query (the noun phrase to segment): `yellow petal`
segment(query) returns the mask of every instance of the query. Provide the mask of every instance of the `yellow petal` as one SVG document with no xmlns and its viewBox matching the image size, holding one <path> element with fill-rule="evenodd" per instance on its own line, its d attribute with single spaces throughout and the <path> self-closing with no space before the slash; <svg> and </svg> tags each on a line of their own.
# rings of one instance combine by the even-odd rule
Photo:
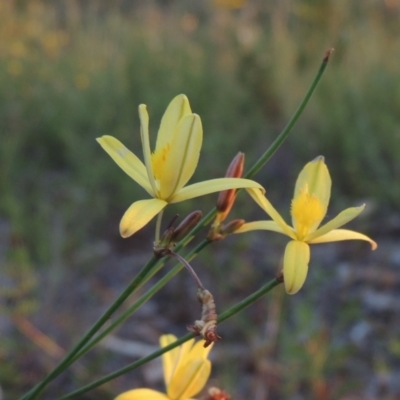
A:
<svg viewBox="0 0 400 400">
<path fill-rule="evenodd" d="M 213 343 L 205 348 L 204 346 L 204 342 L 203 340 L 199 340 L 196 344 L 194 344 L 186 358 L 186 362 L 190 362 L 190 360 L 199 359 L 203 359 L 203 360 L 207 359 L 208 356 L 210 352 L 213 347 Z"/>
<path fill-rule="evenodd" d="M 161 198 L 167 199 L 186 184 L 193 174 L 197 166 L 202 144 L 202 136 L 203 134 L 201 120 L 199 116 L 195 114 L 190 114 L 183 117 L 180 121 L 176 129 L 175 134 L 170 144 L 170 149 L 165 158 L 162 174 L 160 176 L 157 170 L 156 176 L 159 177 Z"/>
<path fill-rule="evenodd" d="M 134 203 L 130 206 L 123 216 L 120 225 L 120 233 L 123 238 L 126 238 L 132 235 L 144 226 L 168 204 L 164 201 L 159 199 L 150 199 L 146 200 L 141 200 Z"/>
<path fill-rule="evenodd" d="M 250 195 L 263 210 L 279 225 L 281 229 L 285 234 L 295 240 L 295 236 L 292 228 L 288 225 L 286 223 L 277 211 L 263 194 L 257 189 L 247 189 L 247 191 Z"/>
<path fill-rule="evenodd" d="M 247 188 L 258 188 L 258 190 L 264 190 L 261 185 L 254 181 L 246 179 L 236 178 L 219 178 L 205 181 L 187 186 L 183 188 L 173 195 L 169 201 L 169 203 L 175 203 L 197 197 L 212 193 L 230 189 Z"/>
<path fill-rule="evenodd" d="M 352 207 L 345 210 L 341 212 L 333 219 L 318 229 L 314 232 L 308 235 L 304 240 L 307 242 L 313 241 L 320 236 L 322 236 L 333 230 L 342 226 L 357 217 L 365 208 L 365 204 L 358 207 Z"/>
<path fill-rule="evenodd" d="M 169 398 L 164 394 L 153 390 L 142 388 L 144 389 L 134 389 L 123 393 L 116 397 L 115 400 L 169 400 Z"/>
<path fill-rule="evenodd" d="M 308 242 L 310 244 L 330 242 L 340 241 L 347 240 L 362 240 L 370 242 L 373 251 L 377 248 L 377 243 L 365 235 L 354 231 L 342 229 L 337 229 L 331 231 Z"/>
<path fill-rule="evenodd" d="M 145 164 L 147 171 L 148 179 L 152 188 L 154 193 L 157 194 L 157 186 L 154 179 L 154 174 L 152 166 L 151 157 L 151 152 L 149 134 L 149 117 L 147 111 L 146 105 L 142 104 L 139 107 L 139 115 L 141 126 L 140 130 L 142 143 L 143 153 Z M 159 197 L 155 195 L 154 197 Z"/>
<path fill-rule="evenodd" d="M 304 284 L 308 271 L 308 265 L 310 258 L 310 251 L 309 247 L 306 243 L 298 241 L 290 241 L 287 245 L 285 250 L 283 271 L 285 288 L 288 294 L 294 294 L 298 292 Z"/>
<path fill-rule="evenodd" d="M 154 194 L 148 178 L 146 168 L 139 158 L 129 150 L 117 139 L 111 136 L 106 135 L 96 139 L 103 149 L 107 152 L 120 168 L 141 186 L 152 196 L 154 196 Z"/>
<path fill-rule="evenodd" d="M 211 362 L 208 360 L 199 359 L 193 360 L 185 364 L 180 365 L 173 377 L 167 389 L 167 392 L 170 399 L 187 399 L 201 391 L 207 382 L 211 371 Z"/>
<path fill-rule="evenodd" d="M 173 377 L 176 370 L 182 362 L 186 362 L 187 355 L 189 354 L 195 341 L 196 340 L 192 339 L 188 341 L 166 353 L 164 353 L 162 357 L 164 372 L 164 380 L 167 388 L 170 382 Z M 162 335 L 160 338 L 160 343 L 161 347 L 165 347 L 176 341 L 177 339 L 174 335 L 170 334 L 168 335 Z"/>
<path fill-rule="evenodd" d="M 307 164 L 300 173 L 296 182 L 293 199 L 300 195 L 300 191 L 307 186 L 309 194 L 316 196 L 320 201 L 325 211 L 324 215 L 325 215 L 329 202 L 331 190 L 331 178 L 327 167 L 324 161 L 324 157 L 320 156 Z"/>
<path fill-rule="evenodd" d="M 169 104 L 162 118 L 160 126 L 158 133 L 155 151 L 159 151 L 171 142 L 176 130 L 176 128 L 180 120 L 186 115 L 192 113 L 188 99 L 185 95 L 182 94 L 175 97 Z"/>
<path fill-rule="evenodd" d="M 177 347 L 163 354 L 162 356 L 164 379 L 167 388 L 174 372 L 180 352 L 179 347 Z M 175 335 L 170 334 L 168 335 L 162 335 L 160 338 L 160 346 L 165 347 L 172 343 L 176 341 L 177 339 Z"/>
<path fill-rule="evenodd" d="M 286 235 L 286 232 L 282 230 L 282 228 L 274 221 L 253 221 L 255 222 L 246 223 L 243 225 L 238 229 L 234 231 L 235 234 L 239 233 L 243 233 L 255 230 L 267 230 L 277 232 Z M 293 228 L 288 227 L 291 229 Z"/>
</svg>

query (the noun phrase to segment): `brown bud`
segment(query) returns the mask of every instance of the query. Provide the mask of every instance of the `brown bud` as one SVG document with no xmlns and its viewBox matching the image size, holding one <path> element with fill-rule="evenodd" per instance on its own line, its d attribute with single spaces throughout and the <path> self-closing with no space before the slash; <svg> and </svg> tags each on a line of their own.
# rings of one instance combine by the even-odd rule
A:
<svg viewBox="0 0 400 400">
<path fill-rule="evenodd" d="M 198 210 L 191 213 L 178 225 L 176 229 L 174 229 L 174 232 L 171 239 L 174 243 L 179 241 L 196 226 L 202 217 L 203 213 Z"/>
<path fill-rule="evenodd" d="M 216 208 L 217 206 L 218 214 L 223 214 L 219 216 L 220 222 L 224 220 L 229 213 L 234 203 L 235 198 L 237 189 L 228 189 L 230 190 L 221 191 L 218 198 Z M 239 152 L 232 161 L 229 166 L 225 175 L 225 177 L 233 177 L 238 178 L 242 177 L 245 157 L 244 153 Z"/>
<path fill-rule="evenodd" d="M 244 219 L 236 219 L 222 226 L 220 230 L 220 234 L 224 236 L 231 234 L 233 234 L 233 233 L 244 225 L 245 221 Z"/>
<path fill-rule="evenodd" d="M 195 211 L 190 214 L 179 224 L 177 228 L 174 228 L 173 225 L 176 220 L 178 216 L 174 217 L 169 224 L 167 229 L 163 233 L 159 242 L 155 242 L 153 248 L 155 256 L 159 257 L 163 257 L 167 255 L 171 255 L 176 245 L 176 242 L 180 241 L 187 233 L 189 233 L 200 220 L 202 217 L 202 211 Z"/>
</svg>

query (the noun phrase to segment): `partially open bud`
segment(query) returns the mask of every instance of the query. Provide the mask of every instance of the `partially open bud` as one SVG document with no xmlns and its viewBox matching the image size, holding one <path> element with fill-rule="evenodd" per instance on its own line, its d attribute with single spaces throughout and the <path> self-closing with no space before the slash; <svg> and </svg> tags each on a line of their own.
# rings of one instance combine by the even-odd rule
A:
<svg viewBox="0 0 400 400">
<path fill-rule="evenodd" d="M 216 206 L 217 212 L 215 219 L 208 235 L 208 239 L 212 241 L 223 239 L 227 235 L 234 232 L 229 232 L 230 228 L 228 225 L 224 227 L 222 223 L 226 218 L 234 205 L 237 189 L 228 189 L 230 190 L 221 191 L 218 197 Z M 241 178 L 243 173 L 245 157 L 244 153 L 239 152 L 232 161 L 229 166 L 225 175 L 225 177 Z M 236 229 L 240 227 L 239 225 Z M 225 229 L 228 227 L 228 230 Z"/>
<path fill-rule="evenodd" d="M 208 391 L 208 396 L 203 399 L 206 400 L 227 400 L 231 399 L 231 396 L 223 390 L 220 389 L 215 387 L 211 387 Z"/>
<path fill-rule="evenodd" d="M 218 211 L 217 219 L 221 222 L 226 218 L 230 211 L 234 203 L 236 195 L 237 189 L 228 189 L 230 190 L 221 191 L 218 198 L 216 207 Z M 232 161 L 229 166 L 225 175 L 227 177 L 241 178 L 243 173 L 245 157 L 244 153 L 239 152 Z"/>
<path fill-rule="evenodd" d="M 172 242 L 172 238 L 174 233 L 174 229 L 173 227 L 169 227 L 163 233 L 159 242 L 154 242 L 153 248 L 154 254 L 158 257 L 163 257 L 168 254 L 168 252 L 174 248 L 175 244 L 176 243 Z"/>
</svg>

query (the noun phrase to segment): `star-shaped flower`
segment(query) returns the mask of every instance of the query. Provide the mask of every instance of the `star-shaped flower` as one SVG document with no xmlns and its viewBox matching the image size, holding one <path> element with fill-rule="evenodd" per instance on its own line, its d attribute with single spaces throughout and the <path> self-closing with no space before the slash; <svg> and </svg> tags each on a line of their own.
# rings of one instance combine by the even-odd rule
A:
<svg viewBox="0 0 400 400">
<path fill-rule="evenodd" d="M 168 352 L 163 354 L 162 358 L 163 362 L 164 379 L 167 390 L 166 394 L 153 390 L 145 388 L 134 389 L 123 393 L 117 396 L 115 400 L 189 400 L 203 389 L 208 379 L 211 372 L 211 363 L 207 358 L 210 350 L 212 346 L 204 348 L 202 340 L 194 344 L 195 340 L 193 339 Z M 173 335 L 163 335 L 160 339 L 160 346 L 165 347 L 178 339 Z"/>
<path fill-rule="evenodd" d="M 259 184 L 251 180 L 235 178 L 222 178 L 209 180 L 194 184 L 185 187 L 197 167 L 202 141 L 203 131 L 200 117 L 192 113 L 187 96 L 179 95 L 172 100 L 164 114 L 159 129 L 154 154 L 150 150 L 149 127 L 149 118 L 145 104 L 139 105 L 139 115 L 141 123 L 141 137 L 144 159 L 144 163 L 113 136 L 103 136 L 97 140 L 103 148 L 112 158 L 122 170 L 126 173 L 149 193 L 152 199 L 140 200 L 133 203 L 123 215 L 120 225 L 120 232 L 123 237 L 129 237 L 144 226 L 170 203 L 175 203 L 212 193 L 229 189 L 244 188 L 262 188 Z"/>
<path fill-rule="evenodd" d="M 364 240 L 370 242 L 373 250 L 377 249 L 377 244 L 366 235 L 349 230 L 337 229 L 359 215 L 365 209 L 365 204 L 359 207 L 348 208 L 340 213 L 333 219 L 324 225 L 319 227 L 327 212 L 331 189 L 331 178 L 323 157 L 319 157 L 305 165 L 297 180 L 291 207 L 292 227 L 288 225 L 277 211 L 261 192 L 256 189 L 248 189 L 249 193 L 260 206 L 272 219 L 268 221 L 258 221 L 245 224 L 234 233 L 241 233 L 253 230 L 268 230 L 278 232 L 289 236 L 292 240 L 287 244 L 284 257 L 283 266 L 284 283 L 287 293 L 292 294 L 298 292 L 303 285 L 308 272 L 308 265 L 310 258 L 310 244 L 348 240 Z"/>
</svg>

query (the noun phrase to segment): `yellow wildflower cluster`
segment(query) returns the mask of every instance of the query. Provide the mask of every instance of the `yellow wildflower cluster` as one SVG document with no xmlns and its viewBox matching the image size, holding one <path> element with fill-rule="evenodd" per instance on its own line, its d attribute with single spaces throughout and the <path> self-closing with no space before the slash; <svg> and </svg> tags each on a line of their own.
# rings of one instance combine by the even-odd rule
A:
<svg viewBox="0 0 400 400">
<path fill-rule="evenodd" d="M 219 201 L 223 207 L 223 212 L 218 211 L 216 221 L 213 226 L 210 240 L 223 237 L 217 231 L 232 207 L 235 197 L 234 189 L 245 188 L 255 201 L 272 219 L 247 223 L 235 223 L 229 233 L 242 233 L 254 230 L 268 230 L 287 235 L 291 240 L 286 247 L 283 264 L 283 273 L 286 291 L 290 294 L 298 292 L 303 285 L 307 275 L 310 256 L 309 244 L 346 240 L 364 240 L 370 242 L 373 250 L 377 247 L 376 243 L 368 237 L 360 233 L 339 228 L 359 215 L 364 210 L 365 205 L 349 208 L 343 211 L 331 221 L 320 227 L 321 222 L 326 215 L 331 191 L 331 178 L 323 157 L 318 157 L 304 167 L 297 180 L 291 207 L 292 226 L 288 225 L 264 195 L 264 189 L 256 182 L 240 178 L 242 171 L 243 155 L 239 154 L 228 171 L 228 177 L 210 180 L 186 186 L 197 166 L 202 142 L 202 124 L 199 116 L 192 113 L 188 100 L 185 95 L 179 95 L 171 101 L 161 121 L 154 153 L 150 150 L 149 127 L 149 118 L 145 104 L 139 106 L 144 163 L 115 138 L 110 136 L 103 136 L 97 140 L 123 171 L 144 188 L 152 198 L 134 202 L 125 213 L 120 224 L 120 232 L 123 237 L 129 237 L 144 226 L 168 205 L 215 192 L 222 192 Z"/>
</svg>

